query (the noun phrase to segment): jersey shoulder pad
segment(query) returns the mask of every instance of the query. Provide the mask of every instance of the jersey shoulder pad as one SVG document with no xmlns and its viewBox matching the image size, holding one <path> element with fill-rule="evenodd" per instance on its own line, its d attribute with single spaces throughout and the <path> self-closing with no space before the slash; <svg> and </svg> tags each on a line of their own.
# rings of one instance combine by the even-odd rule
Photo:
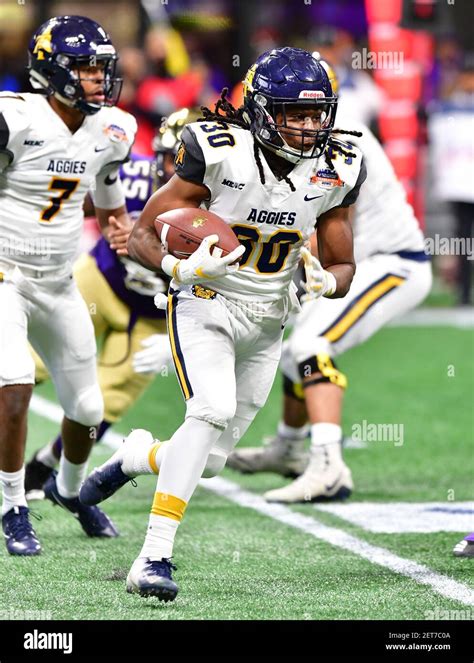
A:
<svg viewBox="0 0 474 663">
<path fill-rule="evenodd" d="M 0 172 L 3 172 L 23 150 L 23 143 L 28 136 L 30 127 L 34 120 L 35 115 L 24 97 L 13 93 L 5 92 L 0 95 Z"/>
<path fill-rule="evenodd" d="M 244 130 L 239 127 L 223 121 L 192 122 L 187 127 L 189 131 L 186 137 L 184 130 L 182 136 L 183 142 L 186 142 L 186 138 L 189 136 L 188 140 L 193 140 L 195 144 L 199 147 L 203 155 L 206 165 L 213 165 L 222 162 L 231 156 L 235 156 L 235 148 L 243 142 L 240 135 Z"/>
<path fill-rule="evenodd" d="M 362 160 L 362 153 L 360 149 L 348 143 L 336 138 L 332 137 L 326 148 L 325 153 L 331 162 L 340 179 L 350 187 L 354 187 L 358 179 L 361 168 Z"/>
<path fill-rule="evenodd" d="M 205 178 L 206 166 L 206 159 L 202 148 L 196 137 L 193 127 L 194 123 L 184 126 L 181 136 L 181 140 L 174 160 L 175 171 L 178 176 L 184 179 L 198 184 L 202 184 Z"/>
<path fill-rule="evenodd" d="M 126 159 L 134 142 L 137 129 L 137 122 L 133 115 L 118 108 L 114 107 L 103 107 L 99 113 L 101 121 L 102 132 L 109 141 L 113 149 L 113 161 L 122 161 Z"/>
<path fill-rule="evenodd" d="M 10 140 L 17 133 L 26 129 L 31 125 L 34 115 L 30 106 L 27 102 L 27 97 L 9 92 L 2 92 L 0 95 L 0 114 L 2 115 L 10 133 Z"/>
<path fill-rule="evenodd" d="M 1 103 L 5 100 L 11 100 L 19 102 L 25 102 L 26 100 L 25 96 L 12 92 L 6 91 L 2 91 L 4 92 L 0 92 L 0 103 Z"/>
</svg>

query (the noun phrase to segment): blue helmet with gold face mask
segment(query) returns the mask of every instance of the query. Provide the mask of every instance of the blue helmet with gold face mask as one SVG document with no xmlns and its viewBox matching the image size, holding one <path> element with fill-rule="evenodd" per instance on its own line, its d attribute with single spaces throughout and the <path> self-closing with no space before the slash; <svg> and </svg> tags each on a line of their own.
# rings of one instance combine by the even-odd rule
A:
<svg viewBox="0 0 474 663">
<path fill-rule="evenodd" d="M 298 163 L 302 159 L 311 159 L 320 156 L 325 148 L 334 124 L 337 107 L 337 97 L 333 91 L 327 74 L 323 66 L 308 52 L 298 48 L 284 47 L 270 50 L 260 56 L 256 62 L 249 70 L 244 80 L 244 118 L 249 122 L 251 130 L 258 142 L 280 156 L 294 163 Z M 320 128 L 316 129 L 296 129 L 287 125 L 287 114 L 295 107 L 319 111 Z M 299 147 L 291 147 L 284 138 L 290 135 L 299 143 Z"/>
<path fill-rule="evenodd" d="M 117 103 L 121 90 L 122 80 L 116 77 L 117 54 L 109 36 L 99 24 L 89 18 L 80 16 L 59 16 L 50 19 L 39 27 L 32 37 L 28 48 L 30 81 L 33 87 L 54 96 L 66 105 L 77 109 L 85 114 L 93 114 L 99 111 L 102 106 L 112 106 Z M 86 100 L 78 71 L 80 67 L 95 67 L 101 70 L 103 79 L 103 102 L 92 102 Z"/>
</svg>

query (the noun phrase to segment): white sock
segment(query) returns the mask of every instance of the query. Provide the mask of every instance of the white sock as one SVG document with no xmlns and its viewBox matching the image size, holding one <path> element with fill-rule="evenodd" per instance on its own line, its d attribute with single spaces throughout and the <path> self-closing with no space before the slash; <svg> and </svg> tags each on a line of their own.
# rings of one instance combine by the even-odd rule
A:
<svg viewBox="0 0 474 663">
<path fill-rule="evenodd" d="M 332 460 L 342 460 L 341 446 L 340 443 L 342 436 L 342 429 L 340 425 L 329 423 L 318 423 L 311 426 L 311 452 L 314 454 L 321 450 L 323 446 L 330 450 L 332 458 Z"/>
<path fill-rule="evenodd" d="M 163 558 L 169 558 L 172 556 L 174 540 L 180 522 L 167 517 L 150 514 L 148 528 L 144 544 L 140 553 L 139 557 L 147 557 L 153 560 L 160 560 Z"/>
<path fill-rule="evenodd" d="M 54 442 L 49 442 L 46 446 L 39 450 L 36 456 L 37 460 L 39 461 L 48 467 L 52 469 L 56 467 L 58 463 L 58 459 L 56 457 L 53 452 Z"/>
<path fill-rule="evenodd" d="M 310 429 L 309 424 L 305 424 L 301 427 L 294 428 L 288 425 L 283 421 L 278 422 L 278 427 L 277 431 L 279 436 L 288 439 L 294 439 L 301 440 L 306 438 Z"/>
<path fill-rule="evenodd" d="M 73 498 L 78 496 L 80 487 L 86 477 L 88 461 L 80 464 L 75 464 L 68 461 L 63 453 L 61 456 L 58 475 L 56 481 L 59 494 L 63 497 L 68 499 Z"/>
<path fill-rule="evenodd" d="M 169 441 L 163 442 L 154 442 L 148 446 L 140 445 L 135 448 L 130 449 L 128 453 L 124 456 L 122 464 L 122 471 L 129 476 L 133 477 L 150 474 L 157 474 L 162 462 L 165 450 Z M 153 465 L 149 462 L 154 459 Z"/>
<path fill-rule="evenodd" d="M 25 469 L 23 465 L 21 469 L 15 472 L 10 472 L 0 471 L 0 483 L 3 489 L 2 517 L 15 506 L 22 506 L 27 507 L 27 502 L 25 497 L 24 484 Z"/>
<path fill-rule="evenodd" d="M 156 466 L 159 470 L 163 461 L 165 452 L 169 445 L 169 440 L 167 441 L 162 442 L 155 454 L 154 458 Z"/>
<path fill-rule="evenodd" d="M 210 423 L 188 416 L 166 445 L 166 451 L 161 460 L 153 506 L 146 537 L 140 556 L 155 559 L 170 558 L 172 554 L 175 534 L 187 504 L 197 485 L 205 467 L 210 451 L 223 432 Z"/>
</svg>

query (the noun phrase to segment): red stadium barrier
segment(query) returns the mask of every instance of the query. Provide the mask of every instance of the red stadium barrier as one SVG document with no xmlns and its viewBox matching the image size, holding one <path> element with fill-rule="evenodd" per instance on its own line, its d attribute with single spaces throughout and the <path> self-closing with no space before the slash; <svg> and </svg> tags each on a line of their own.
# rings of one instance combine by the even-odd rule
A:
<svg viewBox="0 0 474 663">
<path fill-rule="evenodd" d="M 403 99 L 416 102 L 420 99 L 421 93 L 421 86 L 422 84 L 420 66 L 412 62 L 404 62 L 400 73 L 390 70 L 381 70 L 379 69 L 375 71 L 375 81 L 391 99 Z"/>
<path fill-rule="evenodd" d="M 425 72 L 430 70 L 433 64 L 434 52 L 434 37 L 427 32 L 415 31 L 409 31 L 411 44 L 410 47 L 412 59 L 421 65 Z"/>
<path fill-rule="evenodd" d="M 409 101 L 401 100 L 399 101 L 391 101 L 385 104 L 379 115 L 379 129 L 382 142 L 398 139 L 407 139 L 414 140 L 418 137 L 419 126 L 415 104 Z"/>
<path fill-rule="evenodd" d="M 397 177 L 403 180 L 414 178 L 417 171 L 417 146 L 416 141 L 399 139 L 389 141 L 384 145 L 384 149 L 394 168 Z"/>
<path fill-rule="evenodd" d="M 400 21 L 402 12 L 402 0 L 365 0 L 365 4 L 368 23 L 383 22 L 397 23 Z"/>
<path fill-rule="evenodd" d="M 368 35 L 368 41 L 370 50 L 377 53 L 384 52 L 390 54 L 394 53 L 397 54 L 402 53 L 405 60 L 411 58 L 411 52 L 413 41 L 410 32 L 390 23 L 377 23 L 369 26 Z"/>
</svg>

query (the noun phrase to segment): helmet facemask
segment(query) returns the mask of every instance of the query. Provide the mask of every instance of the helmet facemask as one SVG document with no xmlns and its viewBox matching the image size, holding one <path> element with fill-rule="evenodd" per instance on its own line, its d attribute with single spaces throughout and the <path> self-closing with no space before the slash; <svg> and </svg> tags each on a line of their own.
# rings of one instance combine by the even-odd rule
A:
<svg viewBox="0 0 474 663">
<path fill-rule="evenodd" d="M 62 53 L 58 53 L 41 60 L 35 60 L 30 52 L 29 59 L 30 80 L 34 89 L 41 89 L 48 95 L 52 94 L 60 101 L 70 107 L 75 108 L 87 115 L 96 113 L 104 106 L 115 106 L 118 101 L 122 86 L 122 79 L 115 76 L 118 58 L 116 54 L 112 54 L 93 56 L 75 57 Z M 104 101 L 99 103 L 86 100 L 86 96 L 81 81 L 89 77 L 87 72 L 80 73 L 79 67 L 97 67 L 103 65 L 103 86 Z"/>
<path fill-rule="evenodd" d="M 278 155 L 293 163 L 297 163 L 303 159 L 313 159 L 319 157 L 323 152 L 326 146 L 333 128 L 337 106 L 337 97 L 332 97 L 310 98 L 312 99 L 271 100 L 260 93 L 254 93 L 252 101 L 248 104 L 254 116 L 255 137 L 261 144 Z M 315 129 L 299 128 L 288 126 L 288 115 L 297 108 L 299 112 L 304 113 L 305 109 L 314 113 L 315 110 L 319 111 L 319 127 Z"/>
</svg>

